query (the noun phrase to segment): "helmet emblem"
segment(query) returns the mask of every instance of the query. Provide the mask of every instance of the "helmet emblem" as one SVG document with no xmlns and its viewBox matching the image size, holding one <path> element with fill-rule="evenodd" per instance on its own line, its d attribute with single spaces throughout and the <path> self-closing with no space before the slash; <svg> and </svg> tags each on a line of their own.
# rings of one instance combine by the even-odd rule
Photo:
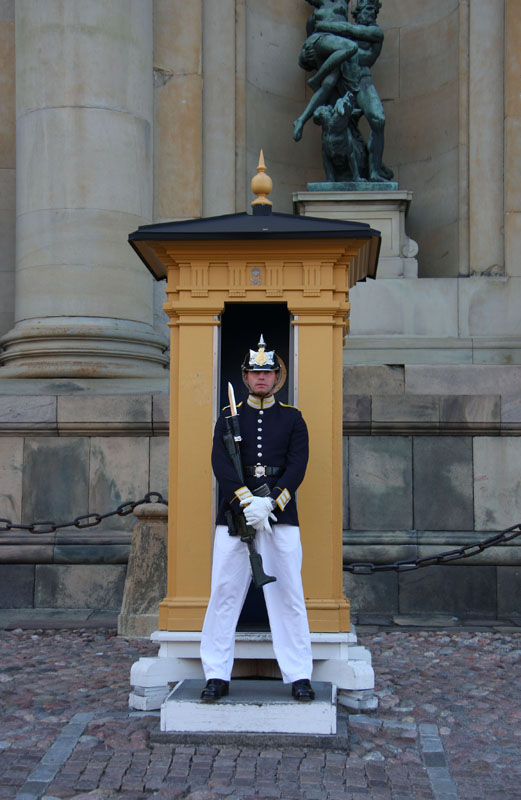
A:
<svg viewBox="0 0 521 800">
<path fill-rule="evenodd" d="M 262 333 L 258 345 L 259 351 L 251 350 L 250 348 L 249 366 L 253 367 L 257 366 L 262 367 L 266 366 L 275 368 L 274 357 L 274 351 L 266 351 L 265 349 L 266 345 L 263 338 Z"/>
</svg>

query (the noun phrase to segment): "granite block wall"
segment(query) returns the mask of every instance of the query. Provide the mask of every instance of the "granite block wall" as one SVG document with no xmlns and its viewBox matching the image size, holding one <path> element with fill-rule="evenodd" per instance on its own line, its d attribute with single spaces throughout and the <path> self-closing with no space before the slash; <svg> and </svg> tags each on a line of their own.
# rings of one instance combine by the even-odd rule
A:
<svg viewBox="0 0 521 800">
<path fill-rule="evenodd" d="M 369 562 L 380 565 L 427 556 L 475 543 L 521 521 L 521 406 L 518 399 L 521 377 L 518 367 L 480 367 L 465 384 L 473 393 L 461 394 L 461 367 L 448 377 L 447 368 L 417 367 L 348 367 L 345 371 L 344 420 L 344 498 L 343 521 L 344 564 Z M 42 519 L 60 522 L 85 514 L 109 512 L 128 499 L 137 500 L 149 491 L 168 492 L 168 395 L 81 396 L 76 394 L 17 398 L 0 395 L 0 518 L 27 523 Z M 120 608 L 134 516 L 112 517 L 95 527 L 82 530 L 71 528 L 40 534 L 0 529 L 0 607 Z M 345 589 L 355 613 L 395 615 L 436 614 L 493 618 L 521 616 L 521 536 L 507 544 L 495 546 L 464 561 L 407 572 L 379 572 L 373 575 L 344 573 Z"/>
<path fill-rule="evenodd" d="M 484 367 L 467 375 L 465 368 L 407 367 L 348 367 L 344 374 L 344 564 L 366 562 L 381 565 L 433 555 L 480 542 L 508 527 L 521 523 L 521 450 L 519 402 L 520 376 L 516 368 Z M 521 536 L 505 544 L 491 547 L 466 560 L 404 572 L 378 572 L 372 575 L 344 573 L 344 586 L 355 612 L 393 616 L 427 614 L 498 618 L 521 616 Z M 462 382 L 466 380 L 466 394 L 461 393 Z"/>
<path fill-rule="evenodd" d="M 67 522 L 83 515 L 113 511 L 124 501 L 141 499 L 149 491 L 158 491 L 166 498 L 168 491 L 168 396 L 68 396 L 16 397 L 0 395 L 0 518 L 28 525 L 35 521 Z M 31 607 L 120 609 L 131 537 L 137 519 L 131 514 L 126 516 L 114 515 L 95 527 L 79 530 L 74 527 L 61 528 L 53 533 L 32 534 L 26 531 L 6 530 L 6 522 L 0 523 L 0 608 Z"/>
</svg>

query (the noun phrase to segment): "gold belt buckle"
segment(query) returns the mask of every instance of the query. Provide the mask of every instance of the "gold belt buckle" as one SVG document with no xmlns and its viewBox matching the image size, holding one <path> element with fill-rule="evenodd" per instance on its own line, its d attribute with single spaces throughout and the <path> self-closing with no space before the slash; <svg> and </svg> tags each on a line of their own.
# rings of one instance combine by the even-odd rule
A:
<svg viewBox="0 0 521 800">
<path fill-rule="evenodd" d="M 267 476 L 266 475 L 266 470 L 264 465 L 259 465 L 259 464 L 255 466 L 254 471 L 254 477 L 258 478 Z"/>
</svg>

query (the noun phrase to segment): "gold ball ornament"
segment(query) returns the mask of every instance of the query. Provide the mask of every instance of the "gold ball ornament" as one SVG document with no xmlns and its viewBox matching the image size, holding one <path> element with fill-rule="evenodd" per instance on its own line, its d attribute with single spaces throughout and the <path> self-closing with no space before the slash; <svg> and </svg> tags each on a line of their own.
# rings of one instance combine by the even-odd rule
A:
<svg viewBox="0 0 521 800">
<path fill-rule="evenodd" d="M 266 196 L 272 191 L 273 185 L 272 179 L 270 177 L 266 172 L 266 167 L 264 162 L 263 151 L 260 151 L 259 162 L 257 168 L 257 174 L 251 179 L 251 188 L 253 193 L 257 195 L 257 199 L 252 201 L 251 205 L 272 205 L 271 201 Z"/>
</svg>

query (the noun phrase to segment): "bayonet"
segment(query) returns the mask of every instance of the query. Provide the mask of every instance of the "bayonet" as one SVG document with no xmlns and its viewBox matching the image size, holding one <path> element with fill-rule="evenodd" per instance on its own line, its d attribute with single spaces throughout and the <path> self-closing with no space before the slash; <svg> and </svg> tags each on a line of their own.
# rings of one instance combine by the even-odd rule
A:
<svg viewBox="0 0 521 800">
<path fill-rule="evenodd" d="M 239 424 L 237 408 L 235 399 L 234 390 L 231 382 L 228 382 L 228 395 L 230 407 L 231 422 L 233 431 L 233 435 L 234 441 L 238 443 L 242 441 Z"/>
</svg>

